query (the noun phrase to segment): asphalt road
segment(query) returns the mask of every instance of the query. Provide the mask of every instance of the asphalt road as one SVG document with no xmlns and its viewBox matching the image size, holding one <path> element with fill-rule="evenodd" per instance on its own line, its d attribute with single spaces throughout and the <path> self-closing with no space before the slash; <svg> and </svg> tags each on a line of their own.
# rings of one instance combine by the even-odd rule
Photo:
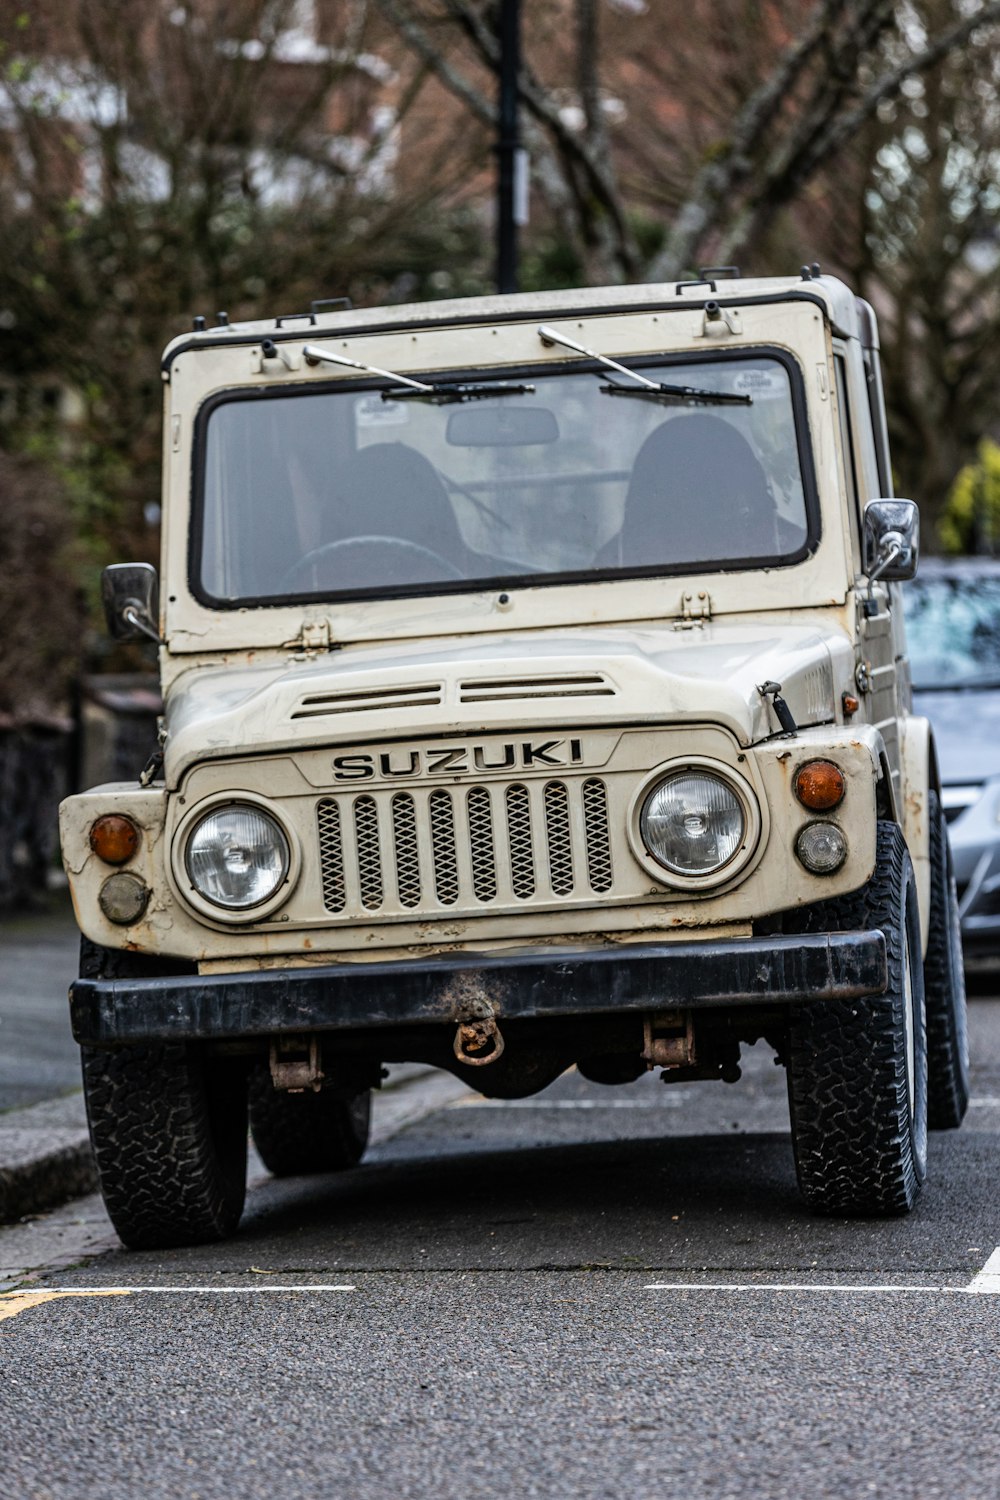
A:
<svg viewBox="0 0 1000 1500">
<path fill-rule="evenodd" d="M 780 1070 L 756 1048 L 740 1084 L 663 1088 L 653 1076 L 626 1090 L 600 1090 L 571 1073 L 533 1101 L 494 1106 L 440 1085 L 439 1107 L 374 1149 L 363 1168 L 339 1178 L 257 1183 L 239 1236 L 223 1246 L 153 1256 L 100 1248 L 109 1230 L 94 1199 L 38 1223 L 0 1232 L 0 1277 L 31 1240 L 39 1270 L 34 1289 L 156 1289 L 0 1304 L 0 1489 L 6 1497 L 203 1497 L 577 1497 L 984 1496 L 1000 1493 L 996 1392 L 1000 1375 L 1000 1277 L 982 1271 L 1000 1241 L 1000 1000 L 974 1001 L 975 1101 L 962 1131 L 932 1137 L 929 1183 L 915 1213 L 905 1220 L 853 1222 L 810 1219 L 797 1202 Z"/>
</svg>

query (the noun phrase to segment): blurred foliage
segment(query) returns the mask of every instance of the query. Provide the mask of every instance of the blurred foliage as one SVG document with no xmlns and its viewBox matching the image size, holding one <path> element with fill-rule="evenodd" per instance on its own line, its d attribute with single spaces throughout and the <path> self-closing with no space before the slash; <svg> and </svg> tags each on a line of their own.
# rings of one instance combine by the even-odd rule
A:
<svg viewBox="0 0 1000 1500">
<path fill-rule="evenodd" d="M 46 722 L 54 712 L 66 712 L 70 686 L 79 669 L 84 602 L 76 583 L 84 564 L 67 494 L 48 463 L 0 452 L 0 669 L 0 723 Z"/>
<path fill-rule="evenodd" d="M 938 527 L 938 539 L 941 551 L 948 554 L 977 553 L 995 555 L 1000 549 L 1000 445 L 988 438 L 980 443 L 976 461 L 966 465 L 961 469 L 949 491 Z"/>
<path fill-rule="evenodd" d="M 346 294 L 360 305 L 478 294 L 492 289 L 493 95 L 486 8 L 460 0 L 300 5 L 294 0 L 214 0 L 135 7 L 130 0 L 25 0 L 0 11 L 0 441 L 39 481 L 39 505 L 63 509 L 63 598 L 81 594 L 94 619 L 100 566 L 112 560 L 157 560 L 163 344 L 222 307 L 234 321 L 303 310 L 313 298 Z M 841 71 L 831 80 L 821 36 L 744 160 L 737 126 L 819 10 L 812 0 L 782 0 L 765 11 L 743 0 L 666 0 L 630 16 L 579 0 L 524 6 L 525 50 L 535 101 L 522 116 L 533 164 L 531 223 L 523 235 L 522 287 L 535 290 L 653 274 L 701 184 L 705 229 L 692 260 L 741 260 L 755 275 L 787 271 L 816 258 L 866 291 L 881 319 L 894 457 L 904 491 L 920 500 L 930 530 L 951 479 L 1000 421 L 1000 189 L 1000 51 L 990 25 L 884 99 L 828 157 L 809 143 L 857 108 L 873 81 L 956 20 L 956 0 L 912 0 L 901 31 L 891 5 L 843 5 L 835 38 Z M 969 485 L 995 494 L 993 445 L 955 483 L 941 526 L 943 546 L 974 545 L 995 502 L 968 500 Z M 289 68 L 281 51 L 289 35 L 309 51 L 301 20 L 307 10 L 324 19 L 315 63 Z M 385 20 L 390 13 L 418 19 L 432 50 L 423 53 Z M 727 192 L 707 191 L 712 166 L 727 167 Z M 854 35 L 848 21 L 864 9 L 871 24 Z M 449 87 L 459 65 L 465 94 Z"/>
</svg>

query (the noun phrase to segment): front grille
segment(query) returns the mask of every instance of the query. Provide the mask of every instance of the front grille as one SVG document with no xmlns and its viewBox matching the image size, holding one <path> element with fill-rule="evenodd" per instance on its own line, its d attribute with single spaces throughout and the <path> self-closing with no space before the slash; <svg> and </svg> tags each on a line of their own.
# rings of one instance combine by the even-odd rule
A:
<svg viewBox="0 0 1000 1500">
<path fill-rule="evenodd" d="M 360 892 L 362 904 L 369 910 L 380 909 L 383 900 L 378 811 L 377 805 L 371 796 L 362 796 L 355 800 L 353 809 L 356 838 Z"/>
<path fill-rule="evenodd" d="M 529 793 L 525 786 L 517 784 L 508 787 L 505 792 L 508 842 L 511 870 L 511 879 L 513 894 L 520 899 L 530 898 L 535 893 L 535 881 Z"/>
<path fill-rule="evenodd" d="M 440 912 L 513 908 L 527 900 L 583 898 L 609 893 L 613 883 L 607 788 L 599 777 L 584 780 L 559 780 L 400 792 L 379 791 L 322 798 L 316 805 L 324 906 L 332 914 Z"/>
<path fill-rule="evenodd" d="M 409 909 L 419 907 L 421 891 L 416 821 L 413 798 L 407 793 L 398 793 L 392 797 L 393 834 L 396 857 L 397 883 L 400 904 Z"/>
<path fill-rule="evenodd" d="M 568 798 L 565 784 L 561 782 L 550 782 L 545 787 L 544 796 L 548 860 L 553 893 L 560 896 L 571 894 L 574 884 L 573 855 L 569 821 Z"/>
</svg>

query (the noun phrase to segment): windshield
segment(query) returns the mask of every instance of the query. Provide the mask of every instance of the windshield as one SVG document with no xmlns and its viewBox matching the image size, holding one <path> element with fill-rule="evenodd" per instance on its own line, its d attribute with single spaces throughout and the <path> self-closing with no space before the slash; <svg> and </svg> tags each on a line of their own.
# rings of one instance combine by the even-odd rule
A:
<svg viewBox="0 0 1000 1500">
<path fill-rule="evenodd" d="M 989 577 L 958 574 L 937 576 L 926 575 L 906 585 L 905 600 L 906 628 L 913 686 L 916 690 L 934 691 L 959 687 L 996 686 L 1000 683 L 1000 575 Z"/>
<path fill-rule="evenodd" d="M 649 378 L 752 399 L 749 404 L 693 405 L 607 392 L 607 372 L 587 364 L 497 374 L 530 388 L 451 405 L 418 398 L 386 400 L 372 381 L 220 398 L 201 420 L 201 485 L 196 508 L 193 582 L 198 595 L 211 603 L 279 602 L 294 598 L 415 594 L 530 581 L 534 583 L 793 562 L 806 555 L 809 527 L 790 370 L 775 356 L 635 362 Z"/>
</svg>

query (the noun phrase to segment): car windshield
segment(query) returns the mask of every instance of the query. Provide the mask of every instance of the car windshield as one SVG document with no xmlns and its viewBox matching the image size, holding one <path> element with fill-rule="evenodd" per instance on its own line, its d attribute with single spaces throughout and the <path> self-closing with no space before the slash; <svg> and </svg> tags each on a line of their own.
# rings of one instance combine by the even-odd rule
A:
<svg viewBox="0 0 1000 1500">
<path fill-rule="evenodd" d="M 914 689 L 927 691 L 1000 685 L 1000 575 L 989 577 L 960 572 L 944 575 L 925 575 L 906 585 L 905 600 L 907 639 Z"/>
<path fill-rule="evenodd" d="M 529 389 L 465 401 L 384 398 L 385 384 L 345 381 L 319 389 L 225 395 L 201 418 L 200 485 L 196 506 L 193 584 L 206 602 L 229 605 L 293 599 L 415 594 L 500 585 L 729 568 L 798 561 L 811 542 L 790 369 L 774 356 L 641 361 L 646 378 L 752 399 L 744 404 L 686 404 L 640 392 L 627 401 L 608 393 L 608 373 L 584 361 L 567 367 L 497 372 L 497 378 Z M 449 372 L 449 382 L 470 378 Z"/>
</svg>

